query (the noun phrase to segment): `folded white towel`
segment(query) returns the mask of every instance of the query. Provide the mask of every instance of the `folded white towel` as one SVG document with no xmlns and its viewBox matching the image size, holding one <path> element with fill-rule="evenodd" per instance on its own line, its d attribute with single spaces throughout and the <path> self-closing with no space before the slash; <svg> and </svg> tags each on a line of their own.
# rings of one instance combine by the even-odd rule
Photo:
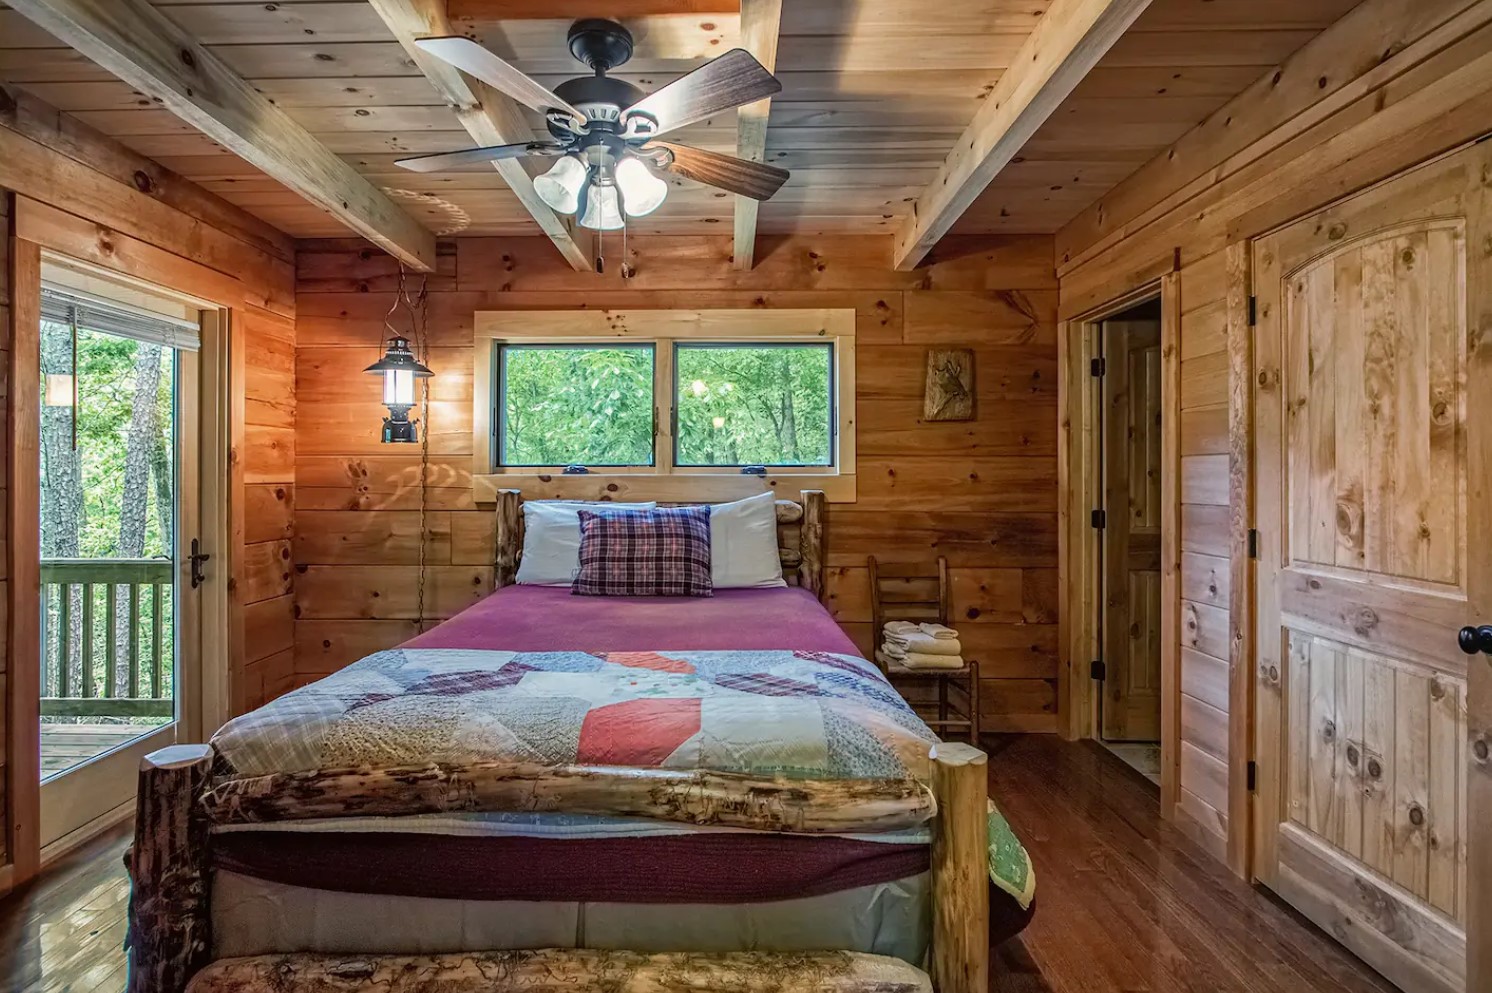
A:
<svg viewBox="0 0 1492 993">
<path fill-rule="evenodd" d="M 954 656 L 934 655 L 918 653 L 909 653 L 899 662 L 908 669 L 944 669 L 955 670 L 964 668 L 965 663 L 961 656 Z"/>
<path fill-rule="evenodd" d="M 957 631 L 944 625 L 935 623 L 924 623 L 919 625 L 920 632 L 941 640 L 956 640 L 959 636 Z"/>
<path fill-rule="evenodd" d="M 888 641 L 882 643 L 881 652 L 898 660 L 906 656 L 906 647 L 897 643 Z"/>
<path fill-rule="evenodd" d="M 907 652 L 914 652 L 926 654 L 956 656 L 961 654 L 961 644 L 958 639 L 941 639 L 919 632 L 897 637 L 889 635 L 885 639 L 887 644 L 893 644 L 902 648 Z"/>
<path fill-rule="evenodd" d="M 878 650 L 875 654 L 875 661 L 884 668 L 889 668 L 902 665 L 901 660 L 888 655 L 883 651 Z"/>
<path fill-rule="evenodd" d="M 920 631 L 920 625 L 914 622 L 902 621 L 891 621 L 885 623 L 883 627 L 885 634 L 889 636 L 896 635 L 901 635 L 913 633 Z"/>
</svg>

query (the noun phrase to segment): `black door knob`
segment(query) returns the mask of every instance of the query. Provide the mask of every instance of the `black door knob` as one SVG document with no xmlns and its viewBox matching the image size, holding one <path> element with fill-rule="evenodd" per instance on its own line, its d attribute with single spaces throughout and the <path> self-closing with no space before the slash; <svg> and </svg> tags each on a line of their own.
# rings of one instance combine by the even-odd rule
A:
<svg viewBox="0 0 1492 993">
<path fill-rule="evenodd" d="M 1462 651 L 1468 655 L 1474 655 L 1480 652 L 1492 656 L 1492 625 L 1482 625 L 1480 626 L 1466 626 L 1461 629 L 1458 636 L 1458 642 Z"/>
</svg>

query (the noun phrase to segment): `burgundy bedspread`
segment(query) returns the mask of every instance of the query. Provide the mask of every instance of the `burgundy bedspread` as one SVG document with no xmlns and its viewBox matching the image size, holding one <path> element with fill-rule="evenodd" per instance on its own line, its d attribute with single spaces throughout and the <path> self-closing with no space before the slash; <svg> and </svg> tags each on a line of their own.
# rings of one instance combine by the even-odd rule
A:
<svg viewBox="0 0 1492 993">
<path fill-rule="evenodd" d="M 863 656 L 810 591 L 798 587 L 719 590 L 710 598 L 664 597 L 576 597 L 563 587 L 511 586 L 501 589 L 401 647 L 527 651 L 800 650 Z"/>
</svg>

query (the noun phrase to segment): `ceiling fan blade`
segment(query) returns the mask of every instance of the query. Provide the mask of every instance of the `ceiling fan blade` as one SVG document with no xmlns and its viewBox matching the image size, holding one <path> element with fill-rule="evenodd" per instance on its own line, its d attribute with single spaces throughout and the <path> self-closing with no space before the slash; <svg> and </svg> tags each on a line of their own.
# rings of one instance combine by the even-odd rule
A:
<svg viewBox="0 0 1492 993">
<path fill-rule="evenodd" d="M 623 117 L 642 112 L 658 122 L 657 134 L 662 134 L 708 118 L 729 109 L 771 96 L 781 91 L 781 83 L 745 49 L 734 49 L 654 92 L 623 112 Z"/>
<path fill-rule="evenodd" d="M 450 170 L 466 166 L 532 155 L 549 156 L 563 154 L 565 147 L 556 143 L 534 141 L 497 146 L 488 146 L 407 158 L 396 160 L 395 165 L 411 171 L 425 173 Z"/>
<path fill-rule="evenodd" d="M 652 141 L 644 149 L 663 148 L 672 154 L 673 160 L 666 168 L 677 174 L 712 186 L 759 200 L 766 200 L 773 196 L 790 176 L 788 171 L 769 165 L 676 143 L 661 141 Z"/>
<path fill-rule="evenodd" d="M 497 56 L 481 45 L 466 37 L 452 36 L 417 39 L 415 43 L 418 47 L 501 91 L 523 104 L 543 114 L 551 110 L 561 110 L 583 122 L 586 118 L 584 114 L 511 64 Z"/>
</svg>

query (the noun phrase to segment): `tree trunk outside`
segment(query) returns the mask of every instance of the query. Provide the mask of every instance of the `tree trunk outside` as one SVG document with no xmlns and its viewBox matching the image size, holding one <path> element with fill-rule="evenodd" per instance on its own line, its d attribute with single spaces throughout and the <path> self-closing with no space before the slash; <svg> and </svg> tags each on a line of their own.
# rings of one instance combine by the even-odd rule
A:
<svg viewBox="0 0 1492 993">
<path fill-rule="evenodd" d="M 72 406 L 43 405 L 40 412 L 42 529 L 41 552 L 43 558 L 78 557 L 85 512 L 82 487 L 80 454 L 73 446 L 73 421 L 76 411 Z M 42 324 L 40 365 L 42 374 L 73 374 L 71 329 L 49 321 Z M 76 693 L 81 683 L 81 586 L 70 590 L 70 632 L 55 632 L 55 619 L 50 603 L 46 605 L 53 637 L 66 636 L 70 647 L 68 663 L 71 692 Z M 45 693 L 57 694 L 54 647 L 47 655 L 43 668 Z"/>
<path fill-rule="evenodd" d="M 154 480 L 160 532 L 169 554 L 174 555 L 176 549 L 174 488 L 175 484 L 174 467 L 167 449 L 167 440 L 163 431 L 157 431 L 151 457 L 151 473 Z M 156 660 L 160 674 L 160 693 L 167 697 L 174 697 L 175 675 L 175 650 L 171 627 L 164 627 L 161 641 L 163 657 Z M 175 594 L 173 589 L 167 589 L 162 597 L 162 613 L 174 619 Z M 160 616 L 152 616 L 151 625 L 165 625 L 165 619 Z"/>
<path fill-rule="evenodd" d="M 784 460 L 790 463 L 800 462 L 793 392 L 793 380 L 790 363 L 787 353 L 783 351 L 780 358 L 779 369 L 779 381 L 781 389 L 781 417 Z"/>
<path fill-rule="evenodd" d="M 161 346 L 141 342 L 137 346 L 135 369 L 135 387 L 130 421 L 127 429 L 125 468 L 117 554 L 123 558 L 137 558 L 143 555 L 150 496 L 150 474 L 153 451 L 158 442 L 159 429 L 158 396 L 161 372 Z M 117 656 L 123 662 L 112 676 L 119 696 L 129 696 L 130 587 L 121 587 L 117 592 L 116 606 L 118 625 L 114 633 Z"/>
</svg>

